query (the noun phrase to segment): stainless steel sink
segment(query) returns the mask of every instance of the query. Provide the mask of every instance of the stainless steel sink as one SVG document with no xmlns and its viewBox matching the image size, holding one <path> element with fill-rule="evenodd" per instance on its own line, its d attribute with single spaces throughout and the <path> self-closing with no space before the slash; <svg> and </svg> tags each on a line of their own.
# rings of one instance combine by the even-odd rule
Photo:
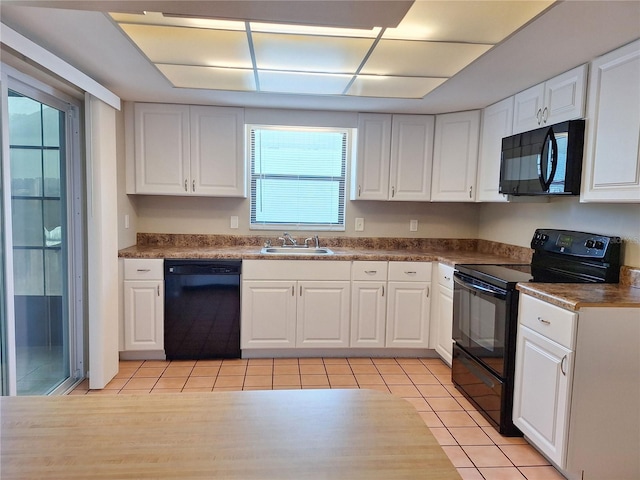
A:
<svg viewBox="0 0 640 480">
<path fill-rule="evenodd" d="M 261 250 L 260 254 L 288 255 L 305 255 L 309 256 L 314 255 L 332 255 L 335 253 L 331 250 L 323 247 L 317 248 L 301 246 L 283 246 L 279 247 L 265 247 Z"/>
</svg>

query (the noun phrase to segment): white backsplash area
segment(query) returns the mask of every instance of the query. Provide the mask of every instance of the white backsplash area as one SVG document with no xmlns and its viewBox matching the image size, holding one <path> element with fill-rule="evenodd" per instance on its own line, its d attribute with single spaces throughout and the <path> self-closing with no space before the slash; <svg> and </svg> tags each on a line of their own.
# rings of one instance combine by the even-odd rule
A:
<svg viewBox="0 0 640 480">
<path fill-rule="evenodd" d="M 640 209 L 637 204 L 608 204 L 580 203 L 578 197 L 564 198 L 551 197 L 548 203 L 511 203 L 507 204 L 485 203 L 480 206 L 478 238 L 522 246 L 528 246 L 535 228 L 556 228 L 615 236 L 620 236 L 624 242 L 622 264 L 636 267 L 640 266 Z"/>
</svg>

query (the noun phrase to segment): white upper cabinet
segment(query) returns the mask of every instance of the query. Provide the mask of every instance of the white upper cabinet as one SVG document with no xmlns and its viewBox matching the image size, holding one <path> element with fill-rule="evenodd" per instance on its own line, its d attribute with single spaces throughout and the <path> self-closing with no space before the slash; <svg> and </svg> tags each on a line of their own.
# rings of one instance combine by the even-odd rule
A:
<svg viewBox="0 0 640 480">
<path fill-rule="evenodd" d="M 143 104 L 135 104 L 134 109 L 135 176 L 135 193 L 150 194 L 163 194 L 174 195 L 186 194 L 187 187 L 186 183 L 190 177 L 190 146 L 189 107 L 181 105 Z"/>
<path fill-rule="evenodd" d="M 351 194 L 352 200 L 388 200 L 391 133 L 392 118 L 391 114 L 358 114 L 357 152 L 353 175 L 354 181 Z"/>
<path fill-rule="evenodd" d="M 243 157 L 244 135 L 244 114 L 242 109 L 224 107 L 190 106 L 191 134 L 191 192 L 200 195 L 242 197 L 246 196 L 245 162 Z"/>
<path fill-rule="evenodd" d="M 436 115 L 431 199 L 435 201 L 474 202 L 476 193 L 475 189 L 480 127 L 480 110 Z"/>
<path fill-rule="evenodd" d="M 430 201 L 434 127 L 434 117 L 422 115 L 394 115 L 392 122 L 391 153 L 389 188 L 388 199 L 399 201 Z"/>
<path fill-rule="evenodd" d="M 519 133 L 572 119 L 584 117 L 587 69 L 587 65 L 582 65 L 540 84 L 532 87 L 515 95 L 513 122 L 513 134 Z"/>
<path fill-rule="evenodd" d="M 420 115 L 360 114 L 358 118 L 358 146 L 353 175 L 352 200 L 430 201 L 434 122 L 434 116 Z"/>
<path fill-rule="evenodd" d="M 483 109 L 482 115 L 482 130 L 480 144 L 478 163 L 477 190 L 476 200 L 483 202 L 503 202 L 507 200 L 507 196 L 499 193 L 499 185 L 502 138 L 512 135 L 514 97 L 510 97 Z"/>
<path fill-rule="evenodd" d="M 620 202 L 640 202 L 640 40 L 638 40 L 592 61 L 589 83 L 588 105 L 581 201 Z"/>
<path fill-rule="evenodd" d="M 244 146 L 244 110 L 239 108 L 136 103 L 134 107 L 134 130 L 133 134 L 134 148 L 134 169 L 135 181 L 133 191 L 128 187 L 128 193 L 169 195 L 186 195 L 246 197 Z"/>
</svg>

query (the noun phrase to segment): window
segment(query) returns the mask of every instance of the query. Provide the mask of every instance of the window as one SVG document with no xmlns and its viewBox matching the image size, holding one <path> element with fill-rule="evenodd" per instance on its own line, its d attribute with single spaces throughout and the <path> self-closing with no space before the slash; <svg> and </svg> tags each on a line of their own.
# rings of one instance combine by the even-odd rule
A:
<svg viewBox="0 0 640 480">
<path fill-rule="evenodd" d="M 298 127 L 260 126 L 249 126 L 249 151 L 251 171 L 251 199 L 250 226 L 254 229 L 279 229 L 283 227 L 302 230 L 337 230 L 344 231 L 346 168 L 350 142 L 350 129 Z"/>
</svg>

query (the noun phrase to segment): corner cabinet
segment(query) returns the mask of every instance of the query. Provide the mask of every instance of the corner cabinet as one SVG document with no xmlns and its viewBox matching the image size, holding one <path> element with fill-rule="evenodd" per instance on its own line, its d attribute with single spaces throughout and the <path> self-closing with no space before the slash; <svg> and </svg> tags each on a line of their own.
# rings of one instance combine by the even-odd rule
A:
<svg viewBox="0 0 640 480">
<path fill-rule="evenodd" d="M 436 115 L 431 199 L 432 201 L 471 202 L 475 200 L 476 171 L 477 167 L 480 127 L 480 110 Z"/>
<path fill-rule="evenodd" d="M 640 203 L 640 39 L 621 48 L 595 59 L 591 65 L 589 86 L 585 156 L 581 197 L 582 202 L 627 202 Z"/>
<path fill-rule="evenodd" d="M 499 193 L 499 185 L 501 160 L 502 138 L 512 135 L 513 121 L 514 97 L 510 97 L 485 108 L 482 112 L 482 129 L 480 143 L 478 163 L 477 188 L 476 200 L 482 202 L 507 202 L 507 196 Z"/>
<path fill-rule="evenodd" d="M 520 133 L 572 119 L 582 118 L 584 114 L 587 73 L 587 65 L 582 65 L 526 90 L 515 95 L 513 123 L 513 134 Z"/>
<path fill-rule="evenodd" d="M 359 114 L 358 119 L 358 145 L 353 174 L 352 200 L 430 201 L 434 123 L 434 116 L 423 115 Z"/>
<path fill-rule="evenodd" d="M 164 263 L 162 259 L 124 259 L 124 351 L 147 351 L 152 350 L 164 352 L 164 282 L 163 267 Z"/>
<path fill-rule="evenodd" d="M 525 294 L 520 294 L 515 373 L 513 420 L 531 444 L 543 453 L 569 480 L 594 480 L 606 478 L 627 479 L 640 479 L 640 435 L 640 412 L 638 408 L 640 401 L 640 355 L 637 344 L 640 337 L 639 308 L 584 307 L 576 311 L 566 310 Z"/>
<path fill-rule="evenodd" d="M 135 177 L 134 182 L 128 180 L 128 193 L 168 195 L 246 197 L 246 171 L 244 155 L 244 110 L 240 108 L 136 103 L 133 107 L 133 127 L 133 136 L 129 133 L 128 138 L 133 138 L 133 169 L 128 168 L 128 174 Z"/>
</svg>

